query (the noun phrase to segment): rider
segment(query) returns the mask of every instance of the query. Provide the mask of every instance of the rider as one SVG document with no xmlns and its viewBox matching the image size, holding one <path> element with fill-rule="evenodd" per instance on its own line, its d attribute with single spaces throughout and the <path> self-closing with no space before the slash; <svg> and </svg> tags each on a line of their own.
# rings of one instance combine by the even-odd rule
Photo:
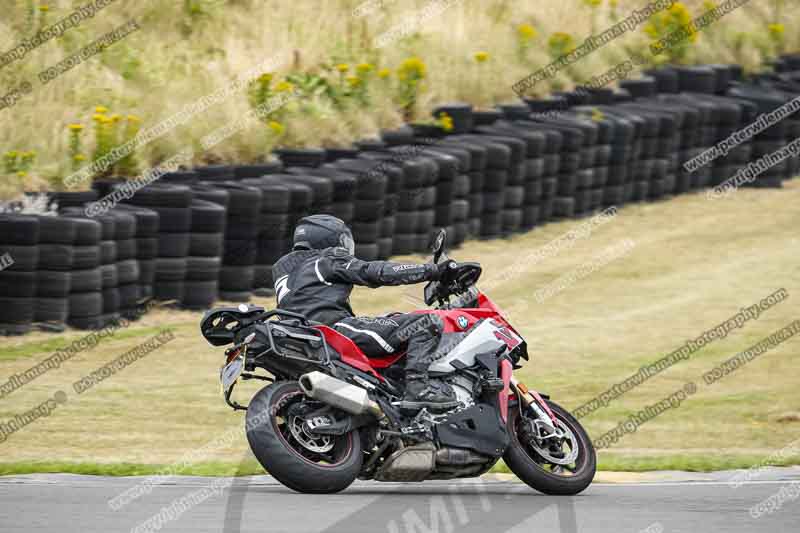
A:
<svg viewBox="0 0 800 533">
<path fill-rule="evenodd" d="M 273 268 L 278 308 L 303 314 L 309 319 L 331 326 L 352 340 L 367 355 L 373 357 L 387 356 L 406 349 L 406 382 L 405 395 L 401 406 L 411 409 L 424 407 L 448 408 L 456 405 L 454 393 L 447 384 L 429 379 L 428 368 L 433 361 L 444 327 L 440 318 L 433 314 L 398 313 L 377 317 L 355 317 L 348 299 L 354 285 L 372 287 L 412 284 L 439 279 L 447 265 L 397 263 L 384 261 L 363 261 L 354 257 L 354 242 L 351 231 L 342 220 L 330 215 L 313 215 L 300 219 L 294 233 L 293 250 L 279 259 Z"/>
</svg>

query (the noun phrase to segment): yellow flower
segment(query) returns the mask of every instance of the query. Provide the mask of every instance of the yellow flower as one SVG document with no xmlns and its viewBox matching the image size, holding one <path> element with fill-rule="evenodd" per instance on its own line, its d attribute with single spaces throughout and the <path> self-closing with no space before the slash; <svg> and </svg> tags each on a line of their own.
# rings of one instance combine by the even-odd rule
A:
<svg viewBox="0 0 800 533">
<path fill-rule="evenodd" d="M 275 90 L 278 92 L 289 92 L 293 90 L 294 88 L 293 84 L 285 80 L 280 82 L 276 85 Z"/>
<path fill-rule="evenodd" d="M 439 114 L 439 124 L 446 132 L 452 131 L 454 126 L 452 117 L 448 114 L 444 112 Z"/>
<path fill-rule="evenodd" d="M 335 67 L 340 73 L 344 73 L 349 71 L 349 65 L 345 63 L 341 63 L 343 64 L 339 64 Z"/>
<path fill-rule="evenodd" d="M 93 115 L 93 120 L 97 122 L 101 122 L 101 123 L 105 121 L 107 117 L 106 116 L 99 113 Z"/>
<path fill-rule="evenodd" d="M 80 154 L 77 154 L 72 158 L 76 161 L 81 162 L 79 161 L 83 161 L 86 159 L 84 155 Z"/>
<path fill-rule="evenodd" d="M 530 40 L 534 38 L 537 33 L 533 26 L 529 24 L 522 24 L 518 26 L 517 31 L 520 38 L 524 40 Z"/>
<path fill-rule="evenodd" d="M 412 57 L 403 61 L 398 69 L 398 78 L 403 81 L 411 80 L 412 81 L 416 81 L 425 78 L 427 69 L 425 63 L 417 57 Z"/>
<path fill-rule="evenodd" d="M 570 34 L 562 32 L 554 32 L 548 40 L 548 46 L 552 55 L 558 56 L 570 53 L 575 50 L 574 40 Z"/>
<path fill-rule="evenodd" d="M 709 11 L 717 8 L 718 6 L 716 2 L 708 1 L 710 0 L 705 0 L 703 3 L 703 8 L 707 11 Z"/>
<path fill-rule="evenodd" d="M 488 60 L 490 56 L 487 52 L 477 52 L 474 56 L 475 60 L 479 63 L 482 63 Z"/>
<path fill-rule="evenodd" d="M 20 171 L 17 173 L 19 177 L 25 177 L 27 176 L 27 172 L 23 171 Z"/>
<path fill-rule="evenodd" d="M 100 114 L 104 114 L 108 112 L 108 110 L 106 107 L 102 106 L 97 106 L 95 109 L 95 113 Z"/>
<path fill-rule="evenodd" d="M 268 123 L 268 127 L 277 135 L 282 135 L 285 130 L 284 126 L 280 123 L 276 121 L 271 121 Z"/>
<path fill-rule="evenodd" d="M 270 73 L 265 73 L 260 76 L 259 75 L 258 81 L 263 84 L 267 85 L 272 81 L 273 77 L 274 76 Z"/>
<path fill-rule="evenodd" d="M 115 123 L 121 120 L 122 118 L 122 116 L 118 114 L 113 114 L 110 118 L 111 122 Z"/>
<path fill-rule="evenodd" d="M 11 158 L 15 158 L 18 156 L 18 152 L 16 151 L 10 151 L 6 153 L 6 157 Z"/>
<path fill-rule="evenodd" d="M 128 115 L 126 118 L 128 122 L 134 123 L 138 123 L 141 121 L 138 116 L 132 115 Z"/>
<path fill-rule="evenodd" d="M 769 24 L 768 27 L 769 33 L 772 38 L 776 40 L 780 40 L 783 38 L 785 31 L 785 26 L 782 24 L 775 23 L 777 24 Z"/>
<path fill-rule="evenodd" d="M 72 131 L 80 131 L 83 129 L 83 125 L 82 124 L 74 123 L 75 124 L 71 124 L 67 127 Z"/>
<path fill-rule="evenodd" d="M 349 76 L 345 79 L 351 87 L 356 87 L 360 85 L 361 81 L 361 79 L 356 76 Z"/>
<path fill-rule="evenodd" d="M 609 0 L 609 4 L 612 8 L 616 8 L 618 4 L 618 0 Z"/>
<path fill-rule="evenodd" d="M 373 65 L 372 65 L 368 63 L 361 63 L 357 65 L 356 70 L 361 74 L 365 74 L 369 72 L 373 69 Z"/>
<path fill-rule="evenodd" d="M 598 7 L 602 4 L 602 0 L 584 0 L 584 3 L 589 6 L 595 8 L 593 7 Z"/>
<path fill-rule="evenodd" d="M 380 79 L 385 79 L 389 78 L 391 74 L 391 70 L 387 68 L 383 68 L 378 71 L 378 75 Z"/>
<path fill-rule="evenodd" d="M 40 4 L 39 9 L 41 12 L 45 12 L 49 11 L 49 6 L 47 5 L 41 5 Z"/>
</svg>

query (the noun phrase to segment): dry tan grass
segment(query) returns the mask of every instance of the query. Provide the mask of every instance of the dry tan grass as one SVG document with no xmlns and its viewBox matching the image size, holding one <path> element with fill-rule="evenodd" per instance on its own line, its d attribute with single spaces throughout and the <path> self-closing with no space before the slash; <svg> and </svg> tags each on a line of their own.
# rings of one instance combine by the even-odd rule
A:
<svg viewBox="0 0 800 533">
<path fill-rule="evenodd" d="M 702 385 L 702 373 L 800 316 L 800 271 L 797 267 L 800 214 L 800 181 L 796 180 L 784 190 L 743 190 L 727 200 L 711 202 L 701 194 L 685 195 L 666 202 L 625 206 L 613 220 L 567 251 L 537 263 L 519 262 L 520 257 L 583 223 L 578 220 L 552 224 L 508 240 L 468 243 L 452 254 L 456 259 L 481 261 L 488 281 L 517 266 L 520 275 L 496 283 L 490 293 L 528 340 L 532 359 L 519 374 L 531 386 L 550 393 L 555 400 L 572 409 L 635 372 L 643 364 L 658 359 L 777 289 L 786 288 L 791 297 L 728 335 L 583 420 L 594 439 L 629 415 L 669 394 L 688 380 L 696 381 L 701 390 L 679 408 L 661 415 L 601 454 L 601 460 L 680 455 L 688 459 L 766 456 L 797 438 L 798 422 L 788 414 L 800 412 L 797 390 L 800 339 L 791 339 L 710 388 Z M 37 405 L 61 389 L 70 396 L 48 419 L 37 420 L 2 443 L 3 462 L 36 461 L 169 464 L 228 430 L 242 428 L 242 413 L 232 413 L 220 397 L 217 376 L 223 352 L 207 345 L 198 332 L 199 313 L 157 310 L 130 328 L 140 336 L 108 341 L 96 349 L 85 352 L 0 401 L 0 422 Z M 174 328 L 176 340 L 80 396 L 70 388 L 73 382 L 151 336 L 158 327 Z M 636 249 L 538 306 L 532 298 L 533 292 L 625 237 L 637 242 Z M 361 315 L 417 308 L 409 296 L 418 295 L 421 287 L 356 289 L 352 303 Z M 0 339 L 2 350 L 28 347 L 31 357 L 0 358 L 0 377 L 23 371 L 50 354 L 34 347 L 49 339 L 69 340 L 82 334 L 73 331 L 61 336 L 39 333 L 19 339 Z M 231 444 L 197 460 L 237 463 L 248 446 L 241 434 Z M 246 382 L 236 396 L 245 403 L 259 385 Z"/>
<path fill-rule="evenodd" d="M 92 110 L 101 103 L 117 113 L 139 115 L 144 127 L 153 126 L 195 100 L 214 91 L 267 58 L 280 55 L 289 58 L 276 74 L 312 70 L 324 62 L 369 63 L 394 69 L 405 58 L 418 55 L 428 66 L 428 76 L 419 102 L 420 114 L 445 101 L 462 100 L 483 107 L 514 99 L 512 84 L 548 62 L 546 40 L 555 31 L 568 31 L 578 43 L 591 32 L 593 11 L 578 0 L 515 2 L 508 0 L 458 0 L 441 15 L 423 21 L 418 33 L 378 50 L 372 40 L 428 4 L 428 0 L 397 0 L 383 3 L 384 8 L 363 18 L 352 15 L 360 0 L 335 0 L 323 2 L 263 2 L 259 0 L 193 0 L 189 2 L 117 2 L 56 41 L 46 43 L 19 61 L 0 69 L 0 87 L 9 89 L 28 79 L 35 89 L 13 108 L 0 110 L 0 151 L 36 150 L 39 162 L 26 179 L 3 175 L 0 190 L 5 198 L 24 188 L 48 187 L 46 178 L 63 178 L 69 171 L 67 124 L 82 121 L 87 127 L 83 138 L 89 142 Z M 694 60 L 744 63 L 749 69 L 758 67 L 763 57 L 753 42 L 764 40 L 772 1 L 752 0 L 749 4 L 719 21 L 694 45 Z M 289 123 L 299 133 L 296 142 L 302 145 L 341 145 L 400 123 L 400 115 L 383 90 L 376 90 L 372 104 L 306 118 L 294 116 Z M 236 95 L 139 151 L 140 164 L 157 163 L 249 110 L 245 95 Z M 36 74 L 133 17 L 142 29 L 47 85 L 40 85 Z M 266 157 L 272 147 L 261 126 L 253 126 L 205 154 L 197 154 L 197 161 L 248 161 Z M 582 59 L 572 68 L 581 82 L 624 59 L 630 49 L 641 50 L 646 41 L 639 29 Z M 40 4 L 31 0 L 14 0 L 0 15 L 0 49 L 6 51 L 27 34 L 27 10 Z M 530 23 L 539 32 L 525 60 L 517 58 L 517 25 Z M 70 12 L 71 0 L 48 1 L 48 24 Z M 646 4 L 647 0 L 620 0 L 616 12 L 620 18 Z M 612 24 L 607 1 L 595 14 L 598 31 Z M 796 27 L 798 11 L 785 9 L 785 28 Z M 478 66 L 472 57 L 479 51 L 488 51 L 491 60 Z M 787 47 L 796 48 L 800 40 L 795 32 L 787 31 Z M 686 1 L 695 15 L 702 11 L 701 0 Z M 185 5 L 199 5 L 201 15 L 188 15 Z M 740 33 L 747 40 L 738 51 L 732 44 Z M 558 84 L 570 84 L 574 81 L 560 75 Z"/>
</svg>

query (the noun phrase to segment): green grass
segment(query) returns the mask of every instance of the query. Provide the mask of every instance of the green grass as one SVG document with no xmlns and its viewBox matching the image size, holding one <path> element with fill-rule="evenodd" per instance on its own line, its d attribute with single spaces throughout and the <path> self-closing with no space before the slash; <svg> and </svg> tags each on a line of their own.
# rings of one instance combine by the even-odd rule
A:
<svg viewBox="0 0 800 533">
<path fill-rule="evenodd" d="M 6 360 L 9 361 L 24 358 L 28 358 L 42 354 L 54 354 L 58 349 L 63 349 L 68 346 L 89 334 L 66 337 L 60 337 L 50 338 L 46 340 L 30 342 L 6 348 L 0 353 L 0 361 Z M 119 330 L 112 336 L 108 336 L 97 339 L 97 344 L 93 347 L 88 348 L 88 350 L 94 350 L 112 342 L 117 341 L 144 337 L 155 334 L 164 329 L 159 327 Z"/>
<path fill-rule="evenodd" d="M 703 472 L 749 468 L 755 465 L 765 465 L 766 457 L 753 455 L 718 455 L 711 454 L 703 456 L 669 455 L 665 456 L 621 457 L 614 456 L 599 458 L 597 469 L 607 471 L 618 471 L 639 472 L 659 470 L 673 470 L 695 472 Z M 800 464 L 800 454 L 791 457 L 769 462 L 769 466 L 788 466 Z"/>
<path fill-rule="evenodd" d="M 169 469 L 170 465 L 122 463 L 113 463 L 107 464 L 99 463 L 77 462 L 20 462 L 18 463 L 0 463 L 0 475 L 17 475 L 39 473 L 66 473 L 88 475 L 117 476 L 140 476 L 160 474 Z M 176 473 L 180 475 L 209 476 L 236 476 L 265 474 L 264 470 L 254 459 L 240 464 L 214 461 L 194 464 Z"/>
<path fill-rule="evenodd" d="M 641 471 L 652 469 L 710 470 L 759 464 L 797 438 L 800 425 L 800 398 L 797 394 L 800 336 L 767 352 L 710 387 L 702 382 L 702 374 L 800 316 L 800 272 L 797 268 L 797 206 L 800 202 L 800 180 L 793 180 L 782 190 L 742 190 L 726 201 L 708 202 L 702 194 L 684 195 L 670 201 L 624 206 L 615 220 L 575 243 L 570 249 L 533 265 L 523 256 L 584 223 L 580 219 L 554 223 L 505 240 L 466 243 L 451 255 L 457 260 L 481 262 L 486 282 L 496 280 L 487 292 L 527 340 L 531 359 L 516 375 L 530 387 L 545 392 L 566 409 L 574 409 L 638 370 L 641 365 L 655 361 L 779 288 L 786 287 L 790 298 L 734 331 L 580 420 L 594 440 L 636 412 L 673 392 L 692 379 L 699 391 L 676 408 L 660 414 L 597 455 L 601 469 Z M 262 472 L 247 453 L 242 414 L 226 406 L 219 392 L 218 377 L 224 350 L 210 346 L 197 330 L 201 313 L 161 308 L 150 313 L 98 349 L 87 350 L 0 401 L 0 423 L 41 404 L 57 390 L 67 391 L 69 401 L 48 417 L 35 420 L 0 444 L 4 474 L 51 470 L 90 473 L 153 473 L 199 448 L 207 451 L 193 458 L 187 473 L 214 475 L 235 473 L 240 458 L 245 457 L 244 473 Z M 20 339 L 0 340 L 0 379 L 25 370 L 83 333 L 70 331 L 63 335 L 39 333 Z M 72 384 L 164 327 L 174 328 L 175 339 L 82 395 L 72 394 Z M 589 260 L 624 237 L 638 243 L 630 255 L 609 264 L 537 306 L 532 292 Z M 353 290 L 352 306 L 365 316 L 418 308 L 406 296 L 420 294 L 421 286 Z M 234 398 L 244 405 L 264 384 L 246 381 L 237 387 Z M 231 429 L 239 432 L 220 446 L 203 448 Z M 268 307 L 275 304 L 273 298 L 253 300 Z M 799 464 L 800 457 L 790 457 L 781 464 Z M 501 275 L 513 266 L 516 273 L 507 279 Z M 406 258 L 418 262 L 427 258 L 417 256 Z"/>
<path fill-rule="evenodd" d="M 787 466 L 800 464 L 800 455 L 765 462 L 765 458 L 756 455 L 690 457 L 675 455 L 668 456 L 632 457 L 606 457 L 598 460 L 598 471 L 609 471 L 641 472 L 663 470 L 698 472 L 744 469 L 754 466 Z M 0 463 L 0 475 L 18 475 L 40 473 L 64 473 L 105 476 L 137 476 L 158 475 L 170 469 L 170 465 L 122 463 L 54 462 L 20 462 L 18 463 Z M 253 458 L 240 463 L 213 461 L 193 464 L 176 472 L 179 475 L 202 476 L 240 476 L 263 475 L 267 472 Z M 502 460 L 490 471 L 494 473 L 512 473 Z"/>
</svg>

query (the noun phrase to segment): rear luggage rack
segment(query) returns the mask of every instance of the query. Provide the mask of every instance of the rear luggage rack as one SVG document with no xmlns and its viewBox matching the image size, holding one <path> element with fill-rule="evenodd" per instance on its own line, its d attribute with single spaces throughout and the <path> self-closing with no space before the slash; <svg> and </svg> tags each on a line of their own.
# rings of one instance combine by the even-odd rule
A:
<svg viewBox="0 0 800 533">
<path fill-rule="evenodd" d="M 323 332 L 313 327 L 305 316 L 285 310 L 276 309 L 262 314 L 257 318 L 263 328 L 257 328 L 261 333 L 265 332 L 269 343 L 268 351 L 284 359 L 294 360 L 319 364 L 328 367 L 332 366 L 328 345 Z M 309 342 L 313 348 L 322 348 L 323 359 L 320 361 L 295 355 L 282 348 L 275 342 L 273 330 L 281 332 L 282 336 Z M 269 321 L 273 316 L 284 317 L 299 321 L 301 324 L 288 324 L 281 321 Z"/>
</svg>

